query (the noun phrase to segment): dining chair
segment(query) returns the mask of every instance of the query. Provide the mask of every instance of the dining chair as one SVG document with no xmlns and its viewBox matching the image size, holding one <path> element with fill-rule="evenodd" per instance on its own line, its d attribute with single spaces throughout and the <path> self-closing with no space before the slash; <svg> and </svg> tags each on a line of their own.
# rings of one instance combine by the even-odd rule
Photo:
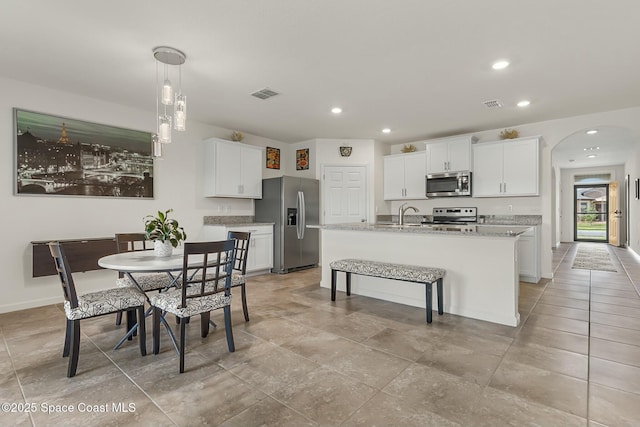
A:
<svg viewBox="0 0 640 427">
<path fill-rule="evenodd" d="M 228 231 L 227 240 L 233 240 L 235 248 L 235 256 L 233 265 L 231 287 L 240 287 L 243 312 L 245 321 L 249 321 L 249 317 L 246 296 L 246 270 L 251 232 Z"/>
<path fill-rule="evenodd" d="M 127 287 L 110 289 L 78 295 L 68 262 L 62 246 L 59 242 L 50 242 L 49 246 L 62 287 L 64 298 L 64 310 L 67 319 L 63 357 L 69 357 L 67 376 L 72 377 L 76 375 L 79 356 L 80 342 L 80 320 L 114 313 L 125 310 L 136 310 L 139 318 L 144 319 L 144 304 L 146 300 L 144 294 L 133 288 Z M 138 337 L 141 355 L 146 355 L 146 336 L 144 322 L 140 322 Z"/>
<path fill-rule="evenodd" d="M 170 313 L 181 319 L 180 324 L 179 352 L 180 364 L 179 369 L 180 373 L 184 372 L 186 328 L 186 319 L 199 314 L 201 318 L 201 337 L 207 337 L 209 329 L 209 323 L 211 311 L 222 308 L 224 312 L 225 329 L 228 348 L 230 352 L 235 352 L 231 321 L 231 278 L 234 259 L 235 243 L 232 239 L 224 241 L 184 243 L 184 257 L 180 288 L 150 296 L 150 302 L 153 309 L 153 353 L 158 355 L 160 346 L 160 318 L 166 313 Z M 194 269 L 193 259 L 202 259 Z M 192 274 L 196 269 L 202 271 L 199 275 Z"/>
<path fill-rule="evenodd" d="M 147 239 L 144 233 L 118 233 L 115 235 L 117 251 L 118 253 L 148 250 L 152 250 L 152 241 Z M 171 278 L 164 273 L 147 273 L 136 275 L 136 279 L 141 290 L 145 292 L 156 291 L 160 291 L 172 285 Z M 125 277 L 124 273 L 119 272 L 116 284 L 119 287 L 136 287 L 129 278 Z M 135 322 L 129 312 L 127 314 L 127 331 L 131 328 Z M 121 325 L 122 312 L 118 312 L 116 319 L 116 325 Z"/>
</svg>

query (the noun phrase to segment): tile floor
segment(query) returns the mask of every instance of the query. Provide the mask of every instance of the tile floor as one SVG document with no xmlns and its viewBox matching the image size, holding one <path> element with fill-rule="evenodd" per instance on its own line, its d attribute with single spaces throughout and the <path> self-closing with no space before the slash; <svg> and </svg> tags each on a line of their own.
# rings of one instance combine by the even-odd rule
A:
<svg viewBox="0 0 640 427">
<path fill-rule="evenodd" d="M 164 333 L 161 354 L 140 357 L 135 340 L 115 352 L 111 348 L 124 331 L 114 325 L 113 316 L 83 321 L 78 376 L 66 379 L 66 360 L 61 357 L 65 321 L 59 305 L 0 315 L 0 402 L 31 405 L 32 413 L 0 411 L 0 425 L 122 425 L 179 426 L 213 425 L 232 426 L 372 426 L 503 426 L 640 426 L 640 263 L 627 250 L 609 248 L 618 273 L 571 269 L 575 245 L 565 244 L 554 253 L 555 279 L 537 285 L 522 283 L 520 295 L 521 326 L 512 328 L 450 315 L 435 316 L 431 326 L 424 323 L 424 310 L 362 297 L 339 295 L 336 303 L 330 303 L 328 290 L 319 288 L 319 270 L 308 270 L 286 275 L 264 275 L 249 279 L 250 322 L 245 323 L 238 303 L 233 310 L 236 353 L 228 353 L 222 327 L 203 340 L 199 336 L 199 319 L 189 325 L 187 372 L 179 375 L 177 357 Z M 221 325 L 221 311 L 212 317 Z"/>
</svg>

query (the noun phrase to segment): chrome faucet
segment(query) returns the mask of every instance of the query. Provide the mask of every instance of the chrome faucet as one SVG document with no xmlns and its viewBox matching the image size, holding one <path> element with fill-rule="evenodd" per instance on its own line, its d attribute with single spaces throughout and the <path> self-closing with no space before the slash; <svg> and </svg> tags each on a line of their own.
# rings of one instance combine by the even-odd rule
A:
<svg viewBox="0 0 640 427">
<path fill-rule="evenodd" d="M 404 217 L 407 210 L 411 209 L 415 212 L 419 212 L 419 210 L 413 206 L 409 206 L 405 208 L 403 207 L 408 203 L 403 203 L 399 208 L 398 213 L 398 217 L 399 217 L 398 221 L 398 225 L 404 225 Z"/>
</svg>

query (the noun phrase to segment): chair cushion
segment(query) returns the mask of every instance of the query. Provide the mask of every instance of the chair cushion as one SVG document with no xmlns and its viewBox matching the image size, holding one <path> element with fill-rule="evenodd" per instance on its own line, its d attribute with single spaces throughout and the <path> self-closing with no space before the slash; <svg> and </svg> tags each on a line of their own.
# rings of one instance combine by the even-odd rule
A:
<svg viewBox="0 0 640 427">
<path fill-rule="evenodd" d="M 182 293 L 181 289 L 173 289 L 167 292 L 157 294 L 151 296 L 150 301 L 151 305 L 182 318 L 208 312 L 230 305 L 231 301 L 231 295 L 225 296 L 223 292 L 218 293 L 201 297 L 191 298 L 187 300 L 187 307 L 183 308 L 179 307 L 182 301 Z"/>
<path fill-rule="evenodd" d="M 166 273 L 155 273 L 153 274 L 136 274 L 134 277 L 140 286 L 142 290 L 146 292 L 165 289 L 171 285 L 172 281 Z M 116 285 L 119 287 L 131 287 L 135 286 L 127 276 L 116 280 Z"/>
<path fill-rule="evenodd" d="M 232 272 L 231 287 L 236 287 L 245 284 L 246 276 L 241 274 L 241 273 L 234 271 Z M 196 273 L 195 279 L 201 279 L 202 275 L 201 273 L 197 274 Z M 212 280 L 213 279 L 213 275 L 207 274 L 207 278 L 208 280 Z"/>
<path fill-rule="evenodd" d="M 77 320 L 101 315 L 120 311 L 144 305 L 145 301 L 145 295 L 134 288 L 130 287 L 124 287 L 122 288 L 114 288 L 82 295 L 78 295 L 78 307 L 72 309 L 70 302 L 66 301 L 64 303 L 65 314 L 69 320 Z"/>
</svg>

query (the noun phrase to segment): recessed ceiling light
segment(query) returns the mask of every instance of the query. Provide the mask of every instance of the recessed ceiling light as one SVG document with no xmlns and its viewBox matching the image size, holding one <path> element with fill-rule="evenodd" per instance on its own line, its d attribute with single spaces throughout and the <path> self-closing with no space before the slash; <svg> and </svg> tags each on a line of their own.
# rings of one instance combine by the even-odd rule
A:
<svg viewBox="0 0 640 427">
<path fill-rule="evenodd" d="M 592 129 L 587 131 L 586 130 L 586 134 L 591 135 L 598 133 L 598 130 L 596 129 Z"/>
<path fill-rule="evenodd" d="M 599 150 L 600 147 L 598 146 L 596 147 L 591 147 L 583 148 L 583 151 L 590 151 Z"/>
<path fill-rule="evenodd" d="M 492 68 L 495 70 L 500 70 L 504 69 L 508 67 L 510 63 L 508 61 L 504 60 L 499 60 L 492 65 Z"/>
<path fill-rule="evenodd" d="M 340 114 L 342 111 L 342 109 L 338 107 L 335 107 L 331 109 L 331 112 L 334 114 Z"/>
<path fill-rule="evenodd" d="M 519 107 L 526 107 L 530 105 L 530 101 L 526 100 L 523 100 L 517 103 L 518 108 Z"/>
<path fill-rule="evenodd" d="M 590 155 L 585 156 L 588 158 L 593 158 L 598 157 L 594 154 L 590 154 Z"/>
<path fill-rule="evenodd" d="M 386 128 L 382 129 L 382 132 L 385 133 L 390 133 L 391 131 L 391 129 L 389 128 Z"/>
</svg>

